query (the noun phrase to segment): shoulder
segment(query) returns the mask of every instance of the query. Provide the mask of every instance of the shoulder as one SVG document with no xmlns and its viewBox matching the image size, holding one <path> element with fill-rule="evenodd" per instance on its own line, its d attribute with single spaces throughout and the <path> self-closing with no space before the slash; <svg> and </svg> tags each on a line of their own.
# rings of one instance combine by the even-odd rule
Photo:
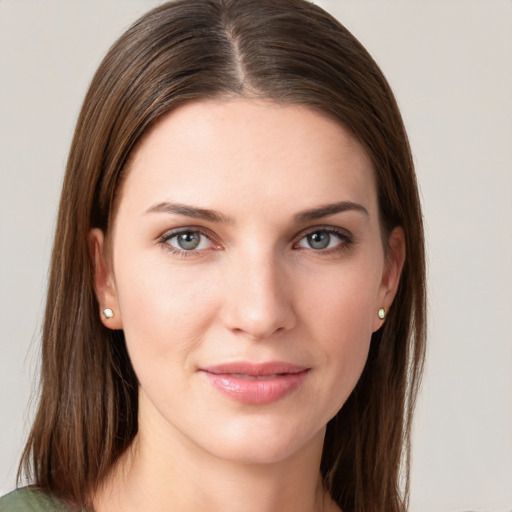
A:
<svg viewBox="0 0 512 512">
<path fill-rule="evenodd" d="M 18 489 L 5 496 L 0 499 L 0 512 L 70 512 L 71 510 L 67 505 L 52 497 L 35 487 L 30 486 Z"/>
</svg>

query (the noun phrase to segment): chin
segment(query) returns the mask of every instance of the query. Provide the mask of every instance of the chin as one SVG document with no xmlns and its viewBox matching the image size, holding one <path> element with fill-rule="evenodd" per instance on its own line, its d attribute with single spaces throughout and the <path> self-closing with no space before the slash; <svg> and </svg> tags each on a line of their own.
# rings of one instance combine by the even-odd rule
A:
<svg viewBox="0 0 512 512">
<path fill-rule="evenodd" d="M 309 451 L 310 449 L 321 450 L 325 433 L 325 426 L 316 431 L 307 432 L 299 428 L 295 430 L 288 428 L 264 428 L 262 424 L 258 424 L 246 429 L 231 429 L 210 438 L 206 450 L 217 458 L 243 464 L 260 464 L 265 465 L 279 463 Z"/>
</svg>

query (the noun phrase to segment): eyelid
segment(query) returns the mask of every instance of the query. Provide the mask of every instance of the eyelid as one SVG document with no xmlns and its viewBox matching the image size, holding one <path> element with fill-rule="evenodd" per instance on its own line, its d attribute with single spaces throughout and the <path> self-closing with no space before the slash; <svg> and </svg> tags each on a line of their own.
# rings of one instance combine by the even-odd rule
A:
<svg viewBox="0 0 512 512">
<path fill-rule="evenodd" d="M 209 238 L 213 242 L 216 237 L 217 236 L 208 229 L 201 226 L 193 225 L 180 226 L 182 227 L 172 228 L 167 230 L 157 237 L 157 241 L 158 240 L 168 239 L 174 236 L 178 235 L 182 233 L 193 232 L 197 232 Z"/>
<path fill-rule="evenodd" d="M 295 238 L 296 241 L 298 241 L 312 233 L 323 231 L 322 232 L 334 233 L 344 238 L 350 239 L 354 238 L 352 233 L 346 229 L 337 226 L 329 225 L 316 225 L 307 228 L 300 232 Z"/>
<path fill-rule="evenodd" d="M 183 256 L 192 256 L 212 249 L 220 249 L 220 244 L 216 239 L 217 237 L 209 230 L 201 226 L 182 226 L 182 227 L 170 229 L 165 232 L 157 238 L 157 243 L 165 247 L 165 249 L 176 254 L 180 254 Z M 169 240 L 183 233 L 198 233 L 206 238 L 210 241 L 211 245 L 210 247 L 202 249 L 195 249 L 187 250 L 176 247 L 168 243 Z"/>
<path fill-rule="evenodd" d="M 329 254 L 329 253 L 347 249 L 356 242 L 355 238 L 350 231 L 336 226 L 328 225 L 322 225 L 318 226 L 313 226 L 301 232 L 295 239 L 293 243 L 293 247 L 298 249 L 298 244 L 305 238 L 313 233 L 322 232 L 335 235 L 340 238 L 340 243 L 334 247 L 321 250 L 316 250 L 312 248 L 300 247 L 300 249 L 311 251 L 318 254 Z"/>
</svg>

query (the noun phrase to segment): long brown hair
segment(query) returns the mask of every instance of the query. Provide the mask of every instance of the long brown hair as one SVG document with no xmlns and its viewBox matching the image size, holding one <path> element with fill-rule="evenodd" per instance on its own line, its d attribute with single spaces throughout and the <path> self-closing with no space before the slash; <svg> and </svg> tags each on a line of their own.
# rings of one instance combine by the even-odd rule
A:
<svg viewBox="0 0 512 512">
<path fill-rule="evenodd" d="M 321 466 L 326 489 L 345 512 L 381 510 L 399 512 L 407 507 L 411 417 L 422 369 L 425 347 L 425 270 L 422 219 L 412 159 L 404 126 L 392 93 L 381 71 L 360 43 L 334 18 L 306 0 L 180 0 L 159 6 L 137 21 L 111 48 L 93 78 L 78 120 L 63 186 L 53 251 L 43 332 L 40 404 L 19 468 L 41 488 L 78 506 L 88 506 L 91 495 L 137 434 L 138 383 L 126 351 L 123 332 L 107 330 L 100 322 L 87 239 L 89 231 L 96 226 L 108 233 L 111 226 L 113 208 L 129 155 L 144 132 L 159 118 L 186 101 L 231 96 L 257 96 L 285 103 L 302 104 L 335 117 L 353 132 L 372 160 L 376 174 L 384 240 L 395 225 L 404 229 L 407 256 L 397 295 L 383 327 L 373 335 L 368 361 L 357 386 L 342 409 L 328 424 Z"/>
</svg>

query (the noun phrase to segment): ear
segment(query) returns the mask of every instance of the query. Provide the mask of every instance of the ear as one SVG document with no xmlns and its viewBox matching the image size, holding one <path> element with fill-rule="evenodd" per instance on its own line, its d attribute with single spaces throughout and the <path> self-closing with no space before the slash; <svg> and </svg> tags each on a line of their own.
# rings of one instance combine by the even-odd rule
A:
<svg viewBox="0 0 512 512">
<path fill-rule="evenodd" d="M 88 239 L 90 255 L 93 263 L 94 271 L 94 288 L 97 300 L 99 304 L 99 314 L 103 324 L 108 328 L 113 329 L 122 329 L 122 321 L 115 288 L 114 276 L 111 267 L 104 235 L 102 230 L 95 228 L 90 231 Z M 109 318 L 105 317 L 104 310 L 107 308 L 113 311 L 113 316 Z"/>
<path fill-rule="evenodd" d="M 402 227 L 395 227 L 391 233 L 388 242 L 385 266 L 378 294 L 378 309 L 383 308 L 387 314 L 393 301 L 397 291 L 406 255 L 405 252 L 405 236 Z M 373 328 L 374 332 L 380 328 L 386 319 L 380 319 L 376 310 Z"/>
</svg>

